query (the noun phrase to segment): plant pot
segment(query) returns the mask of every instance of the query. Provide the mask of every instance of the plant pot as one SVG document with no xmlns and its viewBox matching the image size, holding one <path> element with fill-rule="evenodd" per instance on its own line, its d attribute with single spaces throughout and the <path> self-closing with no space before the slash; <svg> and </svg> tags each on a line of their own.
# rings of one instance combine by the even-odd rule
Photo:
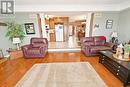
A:
<svg viewBox="0 0 130 87">
<path fill-rule="evenodd" d="M 124 58 L 129 58 L 129 54 L 130 54 L 129 52 L 124 52 Z"/>
</svg>

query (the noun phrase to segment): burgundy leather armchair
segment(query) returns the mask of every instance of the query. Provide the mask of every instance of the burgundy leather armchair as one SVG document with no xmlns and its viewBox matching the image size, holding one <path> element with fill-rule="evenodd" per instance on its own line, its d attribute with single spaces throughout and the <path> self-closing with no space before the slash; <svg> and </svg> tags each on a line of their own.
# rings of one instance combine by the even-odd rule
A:
<svg viewBox="0 0 130 87">
<path fill-rule="evenodd" d="M 28 45 L 26 45 L 22 46 L 22 48 L 23 54 L 25 58 L 42 58 L 46 55 L 48 48 L 48 42 L 46 38 L 31 38 L 30 44 Z"/>
<path fill-rule="evenodd" d="M 109 42 L 106 42 L 106 37 L 104 36 L 95 36 L 91 37 L 85 37 L 80 40 L 81 44 L 81 51 L 87 56 L 92 56 L 100 54 L 99 53 L 99 51 L 106 50 L 112 50 L 112 48 L 114 44 Z"/>
</svg>

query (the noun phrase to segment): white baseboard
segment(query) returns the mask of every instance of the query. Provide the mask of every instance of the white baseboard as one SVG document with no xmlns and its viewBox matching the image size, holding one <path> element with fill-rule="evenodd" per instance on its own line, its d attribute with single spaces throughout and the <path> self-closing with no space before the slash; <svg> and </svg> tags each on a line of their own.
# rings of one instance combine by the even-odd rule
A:
<svg viewBox="0 0 130 87">
<path fill-rule="evenodd" d="M 48 52 L 74 52 L 81 51 L 81 48 L 66 48 L 62 49 L 48 49 Z"/>
</svg>

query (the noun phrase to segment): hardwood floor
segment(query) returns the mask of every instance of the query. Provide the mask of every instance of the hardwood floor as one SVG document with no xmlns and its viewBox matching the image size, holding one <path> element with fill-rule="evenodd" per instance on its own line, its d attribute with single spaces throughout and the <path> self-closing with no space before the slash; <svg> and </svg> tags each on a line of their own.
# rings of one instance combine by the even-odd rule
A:
<svg viewBox="0 0 130 87">
<path fill-rule="evenodd" d="M 88 57 L 84 56 L 81 52 L 71 52 L 67 53 L 69 52 L 64 53 L 60 52 L 61 53 L 48 53 L 45 58 L 41 59 L 27 59 L 21 58 L 8 61 L 4 62 L 5 63 L 0 64 L 0 87 L 14 87 L 15 85 L 21 78 L 34 64 L 38 63 L 42 63 L 61 62 L 90 62 L 90 63 L 94 68 L 100 76 L 108 86 L 109 87 L 123 87 L 122 82 L 119 80 L 101 64 L 98 63 L 98 57 Z"/>
</svg>

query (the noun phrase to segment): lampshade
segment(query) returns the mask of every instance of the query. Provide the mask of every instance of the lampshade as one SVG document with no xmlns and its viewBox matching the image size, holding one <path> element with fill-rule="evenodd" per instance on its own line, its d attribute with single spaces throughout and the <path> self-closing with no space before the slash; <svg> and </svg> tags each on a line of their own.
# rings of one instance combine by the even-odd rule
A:
<svg viewBox="0 0 130 87">
<path fill-rule="evenodd" d="M 21 43 L 20 38 L 13 38 L 13 44 L 16 44 Z"/>
<path fill-rule="evenodd" d="M 112 32 L 111 37 L 118 37 L 117 32 Z"/>
</svg>

